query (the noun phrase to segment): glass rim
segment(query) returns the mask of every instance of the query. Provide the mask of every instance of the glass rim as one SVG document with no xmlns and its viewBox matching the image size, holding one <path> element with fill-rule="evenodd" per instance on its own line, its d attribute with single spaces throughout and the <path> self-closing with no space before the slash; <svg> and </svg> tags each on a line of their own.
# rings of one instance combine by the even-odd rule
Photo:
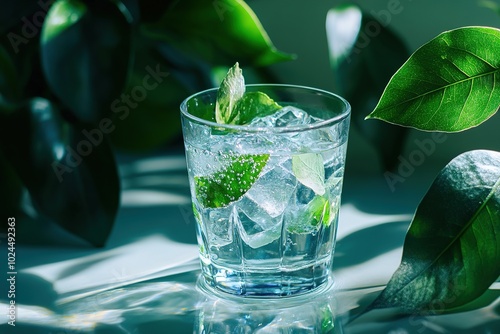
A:
<svg viewBox="0 0 500 334">
<path fill-rule="evenodd" d="M 351 112 L 351 105 L 346 99 L 339 95 L 322 89 L 307 86 L 290 84 L 248 84 L 244 87 L 251 87 L 255 88 L 262 87 L 289 88 L 297 88 L 302 90 L 316 93 L 320 93 L 329 97 L 336 99 L 342 103 L 345 109 L 342 112 L 335 116 L 315 123 L 285 127 L 256 127 L 245 125 L 221 124 L 195 116 L 189 113 L 187 109 L 187 101 L 195 97 L 212 92 L 217 91 L 218 87 L 206 89 L 193 94 L 184 99 L 180 106 L 181 114 L 188 119 L 207 126 L 243 132 L 266 132 L 279 133 L 296 132 L 316 129 L 340 122 L 349 116 Z"/>
</svg>

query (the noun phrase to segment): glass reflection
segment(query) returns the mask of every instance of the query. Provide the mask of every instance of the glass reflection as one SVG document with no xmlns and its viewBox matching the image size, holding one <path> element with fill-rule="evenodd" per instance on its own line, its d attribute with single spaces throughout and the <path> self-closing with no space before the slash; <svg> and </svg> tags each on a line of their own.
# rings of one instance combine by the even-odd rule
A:
<svg viewBox="0 0 500 334">
<path fill-rule="evenodd" d="M 279 299 L 247 298 L 232 296 L 215 291 L 203 283 L 203 279 L 199 279 L 197 285 L 200 296 L 200 301 L 194 327 L 194 333 L 200 334 L 221 333 L 247 333 L 264 334 L 271 333 L 275 334 L 286 333 L 336 334 L 343 333 L 337 312 L 337 303 L 331 280 L 325 287 L 304 295 Z"/>
</svg>

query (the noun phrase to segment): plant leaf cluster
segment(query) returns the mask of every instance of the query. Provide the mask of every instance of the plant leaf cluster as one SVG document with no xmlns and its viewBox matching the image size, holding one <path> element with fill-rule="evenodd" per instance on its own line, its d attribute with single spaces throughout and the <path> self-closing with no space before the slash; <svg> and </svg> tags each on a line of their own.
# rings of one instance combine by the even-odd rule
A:
<svg viewBox="0 0 500 334">
<path fill-rule="evenodd" d="M 409 128 L 425 131 L 450 132 L 464 131 L 478 126 L 493 116 L 500 107 L 500 29 L 477 26 L 459 28 L 444 32 L 431 40 L 409 55 L 400 39 L 387 28 L 391 15 L 381 16 L 385 23 L 364 12 L 356 5 L 348 4 L 335 7 L 329 11 L 326 22 L 331 61 L 339 93 L 344 95 L 353 105 L 353 125 L 379 149 L 386 168 L 391 168 L 402 147 L 400 144 Z M 461 154 L 444 167 L 432 184 L 416 210 L 405 239 L 401 263 L 380 295 L 363 311 L 353 318 L 374 309 L 397 308 L 403 313 L 425 315 L 458 312 L 482 305 L 479 300 L 500 275 L 500 153 L 486 150 L 475 150 Z M 498 11 L 498 6 L 490 1 L 483 1 L 482 5 Z M 384 120 L 384 123 L 363 122 L 361 118 Z"/>
<path fill-rule="evenodd" d="M 475 150 L 461 154 L 444 167 L 432 184 L 416 210 L 405 239 L 401 263 L 384 290 L 365 311 L 380 308 L 395 307 L 408 314 L 438 314 L 459 311 L 482 296 L 500 275 L 500 152 Z M 376 107 L 367 118 L 374 118 L 398 125 L 428 131 L 453 132 L 464 131 L 481 124 L 494 115 L 500 106 L 498 73 L 500 65 L 500 30 L 492 27 L 463 27 L 442 33 L 415 51 L 390 80 Z"/>
<path fill-rule="evenodd" d="M 0 178 L 2 182 L 0 212 L 17 218 L 20 225 L 28 226 L 28 222 L 44 222 L 55 223 L 96 246 L 103 246 L 111 230 L 119 205 L 120 185 L 114 155 L 115 149 L 150 150 L 169 143 L 180 135 L 179 104 L 189 94 L 214 86 L 213 69 L 223 66 L 230 67 L 236 60 L 248 67 L 260 67 L 292 58 L 276 49 L 253 11 L 242 0 L 193 1 L 109 0 L 12 0 L 3 5 L 0 18 Z"/>
</svg>

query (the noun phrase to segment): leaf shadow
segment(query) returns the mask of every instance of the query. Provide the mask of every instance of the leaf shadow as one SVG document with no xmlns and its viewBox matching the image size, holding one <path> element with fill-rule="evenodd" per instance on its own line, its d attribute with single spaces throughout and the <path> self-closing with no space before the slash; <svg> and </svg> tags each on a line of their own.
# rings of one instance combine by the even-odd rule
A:
<svg viewBox="0 0 500 334">
<path fill-rule="evenodd" d="M 33 274 L 25 272 L 18 272 L 17 276 L 15 276 L 15 284 L 16 288 L 14 297 L 10 300 L 15 300 L 16 305 L 29 305 L 43 307 L 53 310 L 56 310 L 56 300 L 58 295 L 54 288 L 53 284 L 43 278 Z M 0 287 L 2 291 L 6 291 L 5 295 L 0 296 L 0 301 L 4 300 L 9 303 L 7 291 L 9 291 L 7 284 L 10 282 L 6 280 L 2 280 Z"/>
<path fill-rule="evenodd" d="M 184 155 L 176 154 L 171 155 L 167 152 L 161 158 L 149 157 L 142 159 L 136 157 L 129 161 L 122 162 L 121 169 L 123 190 L 122 199 L 122 205 L 118 217 L 120 224 L 115 232 L 114 238 L 110 241 L 111 245 L 123 245 L 154 234 L 163 236 L 173 241 L 186 244 L 196 244 L 195 219 L 192 211 L 191 200 L 188 178 Z"/>
<path fill-rule="evenodd" d="M 84 257 L 83 256 L 84 260 L 80 259 L 76 264 L 69 266 L 60 273 L 57 277 L 57 279 L 63 279 L 70 276 L 77 274 L 86 270 L 94 266 L 99 264 L 99 263 L 110 259 L 116 256 L 106 252 L 98 255 L 98 259 L 94 256 L 88 257 Z"/>
<path fill-rule="evenodd" d="M 366 228 L 360 230 L 352 233 L 338 240 L 335 252 L 334 265 L 335 270 L 363 263 L 373 258 L 386 253 L 402 246 L 409 225 L 409 221 L 397 221 L 395 222 L 389 222 Z M 384 242 L 373 242 L 373 240 L 379 240 Z M 364 246 L 360 250 L 360 245 Z"/>
</svg>

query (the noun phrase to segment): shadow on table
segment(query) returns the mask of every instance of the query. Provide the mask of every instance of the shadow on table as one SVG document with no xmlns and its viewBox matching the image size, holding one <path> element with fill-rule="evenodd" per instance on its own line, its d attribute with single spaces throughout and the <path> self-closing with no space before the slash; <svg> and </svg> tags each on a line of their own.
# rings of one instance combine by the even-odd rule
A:
<svg viewBox="0 0 500 334">
<path fill-rule="evenodd" d="M 334 267 L 335 270 L 363 263 L 400 247 L 403 245 L 404 240 L 409 223 L 408 221 L 397 221 L 380 224 L 362 229 L 354 232 L 338 240 L 335 252 Z"/>
<path fill-rule="evenodd" d="M 195 221 L 192 212 L 190 195 L 184 156 L 178 155 L 171 156 L 167 154 L 161 157 L 133 160 L 121 164 L 120 172 L 122 181 L 122 192 L 121 205 L 112 231 L 104 248 L 93 248 L 53 223 L 43 227 L 37 227 L 36 232 L 32 232 L 34 241 L 27 244 L 19 243 L 24 248 L 17 265 L 21 269 L 27 268 L 47 263 L 52 263 L 105 253 L 117 248 L 128 245 L 152 236 L 159 236 L 176 243 L 196 245 Z"/>
</svg>

